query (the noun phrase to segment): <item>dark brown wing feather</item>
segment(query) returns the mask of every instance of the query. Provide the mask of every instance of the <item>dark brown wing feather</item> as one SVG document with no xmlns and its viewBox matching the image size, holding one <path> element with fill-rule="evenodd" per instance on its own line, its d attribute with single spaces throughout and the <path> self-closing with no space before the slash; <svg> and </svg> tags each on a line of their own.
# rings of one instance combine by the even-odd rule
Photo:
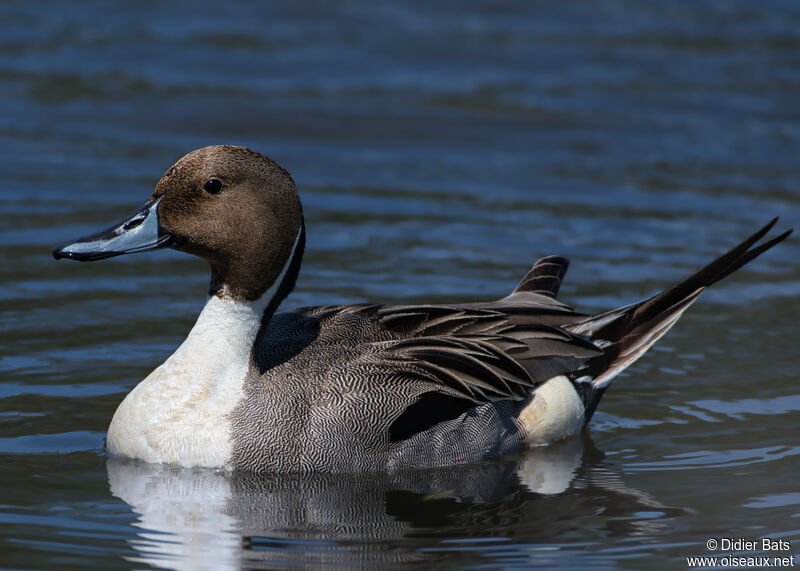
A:
<svg viewBox="0 0 800 571">
<path fill-rule="evenodd" d="M 432 390 L 479 403 L 505 399 L 520 400 L 534 387 L 555 375 L 578 369 L 588 360 L 602 355 L 602 351 L 585 338 L 550 325 L 538 324 L 536 307 L 523 307 L 511 314 L 492 310 L 445 306 L 376 307 L 373 316 L 383 327 L 399 335 L 400 339 L 374 343 L 370 359 L 379 366 L 396 371 L 418 386 L 421 394 Z M 545 321 L 549 321 L 551 313 L 544 311 Z"/>
</svg>

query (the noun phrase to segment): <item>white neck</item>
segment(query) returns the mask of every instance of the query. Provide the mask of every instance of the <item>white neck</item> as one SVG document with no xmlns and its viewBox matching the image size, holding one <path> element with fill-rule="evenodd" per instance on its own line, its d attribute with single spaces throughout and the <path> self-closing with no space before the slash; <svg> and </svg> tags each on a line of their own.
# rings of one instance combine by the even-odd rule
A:
<svg viewBox="0 0 800 571">
<path fill-rule="evenodd" d="M 291 264 L 300 236 L 299 231 L 292 253 L 271 287 L 257 301 L 245 301 L 211 296 L 186 339 L 176 351 L 128 394 L 115 413 L 108 431 L 107 448 L 112 454 L 138 458 L 146 461 L 178 464 L 184 466 L 231 467 L 232 445 L 228 416 L 244 396 L 244 384 L 250 369 L 252 352 L 265 310 L 276 294 Z"/>
<path fill-rule="evenodd" d="M 263 313 L 270 300 L 266 295 L 258 300 L 250 302 L 211 296 L 207 299 L 206 303 L 190 333 L 172 357 L 197 345 L 205 355 L 204 359 L 212 369 L 217 369 L 227 362 L 237 361 L 241 362 L 249 360 L 255 338 L 261 325 Z"/>
</svg>

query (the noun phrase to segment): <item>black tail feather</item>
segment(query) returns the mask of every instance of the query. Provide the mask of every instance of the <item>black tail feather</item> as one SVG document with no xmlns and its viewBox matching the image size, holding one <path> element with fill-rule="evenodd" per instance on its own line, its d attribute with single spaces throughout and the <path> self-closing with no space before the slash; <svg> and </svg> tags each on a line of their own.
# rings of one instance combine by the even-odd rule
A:
<svg viewBox="0 0 800 571">
<path fill-rule="evenodd" d="M 585 403 L 596 407 L 600 396 L 616 375 L 634 362 L 671 328 L 686 309 L 697 299 L 704 289 L 726 277 L 788 237 L 792 233 L 792 229 L 762 243 L 758 244 L 777 222 L 777 217 L 741 243 L 688 277 L 653 297 L 634 304 L 595 316 L 565 327 L 569 332 L 586 335 L 604 349 L 604 355 L 591 361 L 579 377 L 572 381 L 577 385 L 582 385 L 579 391 Z"/>
<path fill-rule="evenodd" d="M 536 293 L 555 298 L 559 290 L 566 273 L 569 266 L 569 259 L 558 256 L 548 256 L 537 261 L 516 287 L 514 293 L 522 291 Z"/>
<path fill-rule="evenodd" d="M 751 249 L 751 247 L 764 237 L 774 226 L 779 221 L 777 217 L 740 244 L 677 284 L 641 303 L 635 310 L 632 316 L 634 322 L 642 323 L 654 318 L 667 309 L 687 298 L 699 289 L 706 288 L 723 279 L 743 266 L 790 235 L 793 230 L 791 229 L 772 239 Z"/>
<path fill-rule="evenodd" d="M 586 334 L 596 339 L 605 339 L 613 342 L 627 336 L 634 330 L 644 326 L 645 331 L 657 326 L 664 316 L 688 299 L 697 295 L 704 289 L 723 279 L 749 262 L 756 257 L 785 239 L 792 233 L 791 229 L 755 247 L 752 247 L 763 238 L 778 221 L 777 217 L 757 232 L 732 249 L 683 280 L 650 298 L 629 306 L 592 317 L 568 328 L 572 331 Z"/>
</svg>

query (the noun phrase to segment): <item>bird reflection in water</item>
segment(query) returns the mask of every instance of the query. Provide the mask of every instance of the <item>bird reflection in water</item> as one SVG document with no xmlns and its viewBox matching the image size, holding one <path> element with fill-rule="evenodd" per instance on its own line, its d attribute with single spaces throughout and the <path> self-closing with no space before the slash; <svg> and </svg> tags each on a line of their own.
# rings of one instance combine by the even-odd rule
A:
<svg viewBox="0 0 800 571">
<path fill-rule="evenodd" d="M 670 519 L 683 511 L 664 506 L 647 494 L 627 486 L 586 434 L 550 446 L 530 449 L 473 465 L 390 473 L 356 474 L 254 474 L 150 464 L 121 458 L 109 458 L 107 465 L 111 493 L 132 506 L 142 531 L 130 542 L 139 555 L 132 560 L 165 569 L 216 569 L 265 568 L 292 563 L 353 565 L 383 563 L 454 561 L 466 541 L 472 546 L 521 544 L 544 545 L 550 550 L 568 548 L 563 536 L 581 526 L 582 518 L 596 518 L 589 526 L 609 536 L 657 535 Z"/>
</svg>

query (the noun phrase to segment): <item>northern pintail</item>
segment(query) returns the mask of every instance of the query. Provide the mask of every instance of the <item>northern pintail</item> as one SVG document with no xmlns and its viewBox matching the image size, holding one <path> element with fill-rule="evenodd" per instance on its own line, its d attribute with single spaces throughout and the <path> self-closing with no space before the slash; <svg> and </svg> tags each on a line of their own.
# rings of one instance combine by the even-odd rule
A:
<svg viewBox="0 0 800 571">
<path fill-rule="evenodd" d="M 108 452 L 152 462 L 261 471 L 359 471 L 460 464 L 485 459 L 528 444 L 546 444 L 579 432 L 589 421 L 611 380 L 663 336 L 704 290 L 787 237 L 791 230 L 762 242 L 777 218 L 739 245 L 684 280 L 644 301 L 594 316 L 579 314 L 555 298 L 568 266 L 567 259 L 553 255 L 538 261 L 509 295 L 497 301 L 464 304 L 392 306 L 369 304 L 310 307 L 275 313 L 295 285 L 304 249 L 305 231 L 301 204 L 291 175 L 268 157 L 241 146 L 210 146 L 187 154 L 163 175 L 148 201 L 128 218 L 106 230 L 59 246 L 53 256 L 85 261 L 168 247 L 203 257 L 211 265 L 210 295 L 194 327 L 179 348 L 125 397 L 111 421 L 107 437 Z"/>
</svg>

